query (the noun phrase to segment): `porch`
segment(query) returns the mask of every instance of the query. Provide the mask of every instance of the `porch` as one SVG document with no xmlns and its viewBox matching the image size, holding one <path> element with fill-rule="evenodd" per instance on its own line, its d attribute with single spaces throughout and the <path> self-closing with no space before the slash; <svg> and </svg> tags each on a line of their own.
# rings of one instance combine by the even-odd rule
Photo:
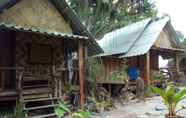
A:
<svg viewBox="0 0 186 118">
<path fill-rule="evenodd" d="M 67 92 L 65 87 L 68 85 L 77 86 L 77 90 L 76 90 L 79 100 L 78 102 L 79 106 L 83 107 L 85 97 L 84 96 L 84 62 L 86 54 L 87 37 L 72 35 L 65 35 L 65 34 L 41 32 L 38 30 L 24 29 L 17 27 L 11 27 L 4 26 L 4 28 L 0 30 L 1 43 L 0 44 L 0 54 L 1 52 L 0 61 L 0 102 L 16 101 L 20 102 L 25 103 L 25 101 L 50 100 L 63 100 L 63 95 Z"/>
<path fill-rule="evenodd" d="M 133 57 L 128 58 L 129 63 L 129 67 L 130 65 L 134 65 L 139 68 L 140 72 L 140 76 L 144 81 L 144 83 L 148 86 L 154 84 L 162 82 L 160 81 L 165 81 L 167 80 L 176 82 L 178 78 L 179 74 L 181 71 L 179 65 L 179 59 L 181 55 L 179 55 L 185 51 L 181 49 L 173 49 L 157 48 L 153 47 L 147 54 L 139 56 Z M 166 65 L 168 66 L 164 68 L 160 68 L 159 65 L 159 56 L 160 56 L 164 59 L 168 60 L 172 60 L 173 61 L 171 67 L 170 65 Z M 154 78 L 153 76 L 155 73 L 155 72 L 163 74 L 166 80 L 162 80 Z"/>
</svg>

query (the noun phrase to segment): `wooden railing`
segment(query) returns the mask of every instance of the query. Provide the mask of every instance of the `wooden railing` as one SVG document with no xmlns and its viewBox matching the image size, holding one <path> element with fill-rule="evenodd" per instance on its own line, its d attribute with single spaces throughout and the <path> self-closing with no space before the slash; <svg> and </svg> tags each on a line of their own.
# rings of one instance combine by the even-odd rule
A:
<svg viewBox="0 0 186 118">
<path fill-rule="evenodd" d="M 7 79 L 11 78 L 12 75 L 12 78 L 14 73 L 15 75 L 15 79 L 16 77 L 15 84 L 16 86 L 19 82 L 18 83 L 16 82 L 17 78 L 16 79 L 17 72 L 20 72 L 24 70 L 22 67 L 10 67 L 0 66 L 0 90 L 5 90 L 6 88 L 6 86 L 7 82 L 6 84 Z M 9 82 L 11 81 L 10 79 Z M 20 73 L 19 74 L 20 76 Z"/>
</svg>

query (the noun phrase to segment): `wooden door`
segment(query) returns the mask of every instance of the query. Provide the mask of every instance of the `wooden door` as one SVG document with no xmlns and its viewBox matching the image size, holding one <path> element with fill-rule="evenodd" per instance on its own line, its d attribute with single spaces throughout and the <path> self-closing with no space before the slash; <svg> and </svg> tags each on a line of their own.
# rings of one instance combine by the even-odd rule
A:
<svg viewBox="0 0 186 118">
<path fill-rule="evenodd" d="M 14 67 L 15 51 L 15 36 L 14 34 L 16 33 L 4 30 L 0 30 L 0 91 L 3 90 L 10 89 L 15 87 L 15 80 L 14 73 L 16 72 L 13 72 L 12 68 Z"/>
</svg>

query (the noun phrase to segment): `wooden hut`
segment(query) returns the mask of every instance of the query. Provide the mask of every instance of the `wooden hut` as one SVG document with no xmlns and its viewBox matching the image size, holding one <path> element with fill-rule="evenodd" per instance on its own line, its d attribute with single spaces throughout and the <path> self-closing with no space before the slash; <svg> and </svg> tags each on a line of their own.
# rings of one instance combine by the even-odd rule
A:
<svg viewBox="0 0 186 118">
<path fill-rule="evenodd" d="M 85 65 L 86 56 L 100 53 L 102 50 L 97 43 L 79 20 L 77 16 L 64 0 L 4 0 L 0 5 L 0 55 L 0 101 L 17 100 L 23 104 L 28 116 L 30 112 L 40 109 L 54 108 L 55 104 L 54 100 L 60 100 L 64 90 L 63 88 L 66 83 L 73 81 L 73 84 L 77 85 L 79 89 L 77 93 L 80 97 L 80 105 L 83 107 L 85 97 L 84 94 Z M 43 106 L 32 106 L 27 107 L 26 105 L 31 102 L 43 102 L 44 100 L 46 104 Z M 45 115 L 41 114 L 43 118 L 55 115 L 52 113 Z M 48 105 L 46 101 L 50 101 Z"/>
<path fill-rule="evenodd" d="M 179 43 L 176 33 L 171 24 L 170 19 L 169 17 L 165 16 L 165 17 L 154 19 L 147 19 L 134 23 L 123 28 L 118 29 L 112 32 L 108 33 L 100 40 L 98 42 L 104 51 L 105 52 L 101 54 L 96 56 L 97 58 L 101 58 L 105 67 L 105 73 L 102 78 L 98 78 L 97 82 L 101 84 L 121 84 L 125 82 L 123 80 L 117 81 L 113 80 L 115 81 L 109 79 L 110 73 L 123 63 L 122 59 L 123 60 L 127 61 L 127 66 L 134 65 L 139 68 L 141 77 L 144 81 L 147 86 L 151 84 L 153 82 L 153 78 L 151 76 L 153 71 L 159 69 L 159 55 L 160 55 L 165 59 L 174 58 L 176 63 L 175 62 L 175 67 L 179 72 L 179 66 L 178 62 L 180 53 L 184 52 L 184 51 Z"/>
</svg>

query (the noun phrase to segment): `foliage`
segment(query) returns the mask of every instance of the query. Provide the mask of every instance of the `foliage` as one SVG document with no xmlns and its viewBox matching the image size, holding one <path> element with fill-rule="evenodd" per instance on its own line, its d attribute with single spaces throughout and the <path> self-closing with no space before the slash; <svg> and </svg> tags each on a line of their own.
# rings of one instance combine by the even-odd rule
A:
<svg viewBox="0 0 186 118">
<path fill-rule="evenodd" d="M 106 109 L 113 108 L 111 109 L 115 108 L 114 104 L 110 101 L 112 100 L 108 101 L 97 102 L 96 105 L 97 108 Z"/>
<path fill-rule="evenodd" d="M 13 113 L 1 113 L 0 116 L 0 118 L 14 118 L 14 117 Z"/>
<path fill-rule="evenodd" d="M 95 80 L 99 77 L 104 73 L 104 65 L 102 64 L 102 60 L 100 59 L 93 58 L 89 58 L 88 61 L 88 73 L 89 79 Z"/>
<path fill-rule="evenodd" d="M 61 102 L 59 102 L 57 107 L 55 109 L 55 114 L 60 117 L 63 117 L 66 113 L 70 112 L 70 111 L 66 105 Z"/>
<path fill-rule="evenodd" d="M 25 113 L 23 111 L 23 106 L 21 104 L 17 104 L 16 107 L 15 111 L 14 112 L 14 118 L 25 118 Z"/>
<path fill-rule="evenodd" d="M 126 82 L 128 81 L 127 74 L 126 70 L 127 70 L 128 67 L 127 64 L 123 63 L 125 64 L 122 64 L 119 68 L 115 70 L 110 73 L 110 79 L 117 80 L 122 80 Z"/>
<path fill-rule="evenodd" d="M 66 83 L 65 87 L 65 91 L 68 95 L 73 94 L 74 91 L 78 91 L 79 90 L 79 86 L 77 85 L 73 85 L 70 83 Z"/>
<path fill-rule="evenodd" d="M 169 112 L 168 116 L 169 115 L 172 116 L 176 116 L 176 108 L 179 102 L 185 98 L 186 98 L 186 88 L 182 89 L 178 91 L 178 88 L 176 86 L 170 85 L 165 89 L 167 90 L 165 90 L 155 87 L 150 88 L 152 89 L 152 93 L 153 92 L 160 95 L 162 98 Z"/>
<path fill-rule="evenodd" d="M 93 118 L 91 114 L 90 113 L 90 112 L 82 110 L 79 110 L 79 111 L 72 114 L 72 118 Z"/>
<path fill-rule="evenodd" d="M 1 111 L 0 115 L 0 118 L 26 118 L 25 115 L 25 113 L 23 109 L 23 105 L 19 103 L 16 103 L 16 105 L 14 109 L 14 111 L 3 112 L 3 114 Z"/>
<path fill-rule="evenodd" d="M 144 19 L 148 17 L 153 17 L 157 14 L 156 13 L 155 3 L 154 3 L 149 0 L 68 0 L 68 1 L 70 5 L 80 17 L 81 20 L 92 34 L 98 38 L 102 37 L 104 34 L 118 28 L 123 27 L 134 22 Z"/>
<path fill-rule="evenodd" d="M 87 65 L 88 77 L 87 79 L 88 83 L 87 81 L 88 87 L 88 91 L 92 93 L 88 93 L 91 94 L 93 97 L 95 93 L 93 92 L 96 92 L 97 83 L 96 82 L 97 78 L 101 77 L 105 71 L 104 70 L 104 65 L 102 64 L 102 60 L 98 58 L 97 59 L 95 58 L 88 58 Z"/>
<path fill-rule="evenodd" d="M 153 76 L 152 74 L 153 78 L 154 79 L 159 80 L 163 80 L 165 78 L 162 72 L 158 71 L 153 71 Z"/>
</svg>

